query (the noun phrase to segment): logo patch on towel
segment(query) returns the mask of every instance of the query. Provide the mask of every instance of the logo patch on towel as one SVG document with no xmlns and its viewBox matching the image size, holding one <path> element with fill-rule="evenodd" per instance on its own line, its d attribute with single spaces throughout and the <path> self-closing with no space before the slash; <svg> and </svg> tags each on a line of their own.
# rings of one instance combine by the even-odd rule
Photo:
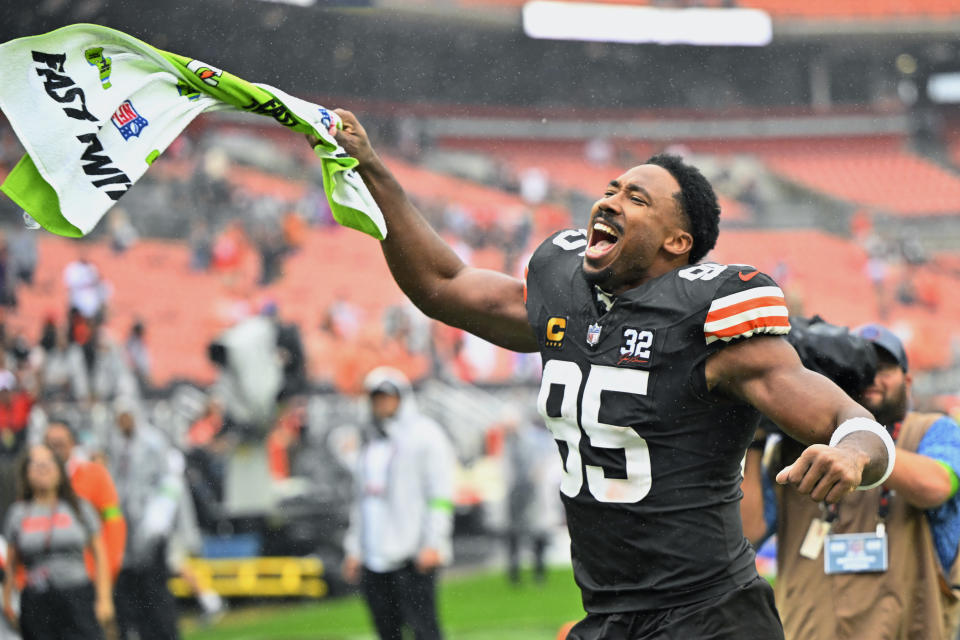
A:
<svg viewBox="0 0 960 640">
<path fill-rule="evenodd" d="M 199 60 L 193 59 L 186 65 L 187 69 L 191 71 L 201 80 L 210 86 L 217 87 L 219 83 L 219 80 L 222 75 L 222 70 Z"/>
<path fill-rule="evenodd" d="M 139 137 L 140 133 L 149 124 L 148 120 L 138 113 L 130 100 L 125 100 L 111 117 L 111 121 L 121 134 L 125 141 L 134 136 Z"/>
<path fill-rule="evenodd" d="M 334 120 L 334 116 L 324 107 L 318 107 L 321 114 L 321 123 L 325 128 L 328 133 L 332 136 L 334 136 L 337 130 L 337 126 Z"/>
<path fill-rule="evenodd" d="M 194 89 L 182 81 L 177 81 L 176 88 L 179 95 L 185 97 L 191 101 L 197 101 L 201 95 L 200 91 Z"/>
</svg>

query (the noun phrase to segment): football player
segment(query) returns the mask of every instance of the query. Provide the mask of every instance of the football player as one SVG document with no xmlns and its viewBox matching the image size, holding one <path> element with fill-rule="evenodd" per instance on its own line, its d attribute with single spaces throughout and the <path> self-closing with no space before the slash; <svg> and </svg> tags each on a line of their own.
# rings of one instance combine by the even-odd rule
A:
<svg viewBox="0 0 960 640">
<path fill-rule="evenodd" d="M 345 126 L 336 139 L 359 163 L 358 170 L 386 217 L 388 235 L 380 245 L 393 276 L 408 297 L 429 316 L 511 350 L 541 353 L 544 372 L 537 405 L 557 441 L 563 468 L 561 491 L 569 525 L 574 572 L 588 615 L 571 630 L 569 638 L 783 638 L 770 587 L 757 574 L 751 549 L 743 535 L 739 512 L 740 464 L 761 411 L 809 448 L 776 478 L 817 500 L 835 502 L 857 488 L 874 486 L 888 475 L 893 462 L 893 442 L 871 415 L 826 378 L 803 367 L 794 349 L 781 337 L 790 329 L 783 294 L 770 277 L 746 265 L 698 264 L 717 241 L 719 209 L 711 184 L 697 170 L 675 156 L 659 155 L 601 186 L 586 230 L 563 230 L 544 240 L 531 259 L 525 281 L 498 272 L 466 266 L 425 221 L 375 152 L 354 114 L 339 110 Z"/>
</svg>

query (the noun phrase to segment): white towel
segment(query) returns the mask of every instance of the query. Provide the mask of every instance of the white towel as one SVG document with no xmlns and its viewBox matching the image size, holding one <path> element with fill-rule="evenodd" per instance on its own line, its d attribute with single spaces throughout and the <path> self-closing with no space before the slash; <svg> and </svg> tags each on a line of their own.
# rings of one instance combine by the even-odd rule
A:
<svg viewBox="0 0 960 640">
<path fill-rule="evenodd" d="M 387 232 L 381 211 L 354 169 L 358 161 L 347 156 L 331 134 L 341 124 L 337 114 L 266 85 L 250 83 L 204 62 L 162 51 L 124 33 L 98 25 L 76 24 L 41 35 L 21 38 L 0 45 L 0 106 L 27 152 L 0 188 L 47 230 L 74 238 L 89 233 L 114 203 L 143 175 L 150 165 L 198 114 L 208 111 L 230 109 L 262 114 L 297 132 L 314 134 L 321 140 L 315 150 L 321 161 L 325 192 L 336 221 L 383 240 Z"/>
</svg>

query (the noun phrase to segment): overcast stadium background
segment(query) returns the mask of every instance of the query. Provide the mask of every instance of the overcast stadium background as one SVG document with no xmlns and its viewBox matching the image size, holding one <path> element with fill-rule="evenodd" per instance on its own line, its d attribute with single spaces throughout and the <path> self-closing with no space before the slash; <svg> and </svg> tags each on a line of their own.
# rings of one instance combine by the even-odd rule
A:
<svg viewBox="0 0 960 640">
<path fill-rule="evenodd" d="M 796 314 L 819 314 L 838 325 L 884 322 L 904 339 L 913 365 L 917 406 L 960 413 L 960 120 L 960 0 L 768 0 L 619 2 L 608 4 L 761 9 L 772 18 L 772 41 L 762 46 L 713 46 L 534 39 L 524 33 L 521 0 L 168 0 L 1 1 L 0 42 L 77 22 L 116 27 L 164 49 L 204 60 L 249 80 L 266 82 L 320 104 L 353 109 L 415 202 L 472 263 L 521 274 L 525 257 L 546 234 L 565 226 L 583 226 L 591 203 L 621 170 L 664 148 L 686 154 L 714 181 L 723 209 L 720 240 L 711 260 L 752 264 L 778 278 Z M 65 313 L 63 267 L 85 249 L 113 287 L 108 325 L 119 339 L 136 318 L 144 321 L 153 362 L 150 404 L 156 422 L 177 438 L 197 416 L 205 389 L 217 376 L 206 345 L 240 319 L 270 303 L 301 330 L 310 382 L 305 452 L 290 471 L 302 481 L 258 517 L 224 517 L 225 525 L 209 533 L 211 554 L 317 556 L 323 568 L 303 573 L 313 590 L 283 594 L 302 609 L 323 610 L 347 591 L 335 575 L 347 487 L 337 428 L 363 419 L 356 393 L 364 372 L 381 363 L 399 366 L 418 382 L 425 408 L 451 430 L 462 465 L 458 495 L 458 572 L 496 564 L 494 507 L 504 491 L 496 470 L 497 424 L 511 413 L 529 413 L 537 381 L 538 357 L 518 357 L 436 326 L 409 312 L 372 239 L 331 225 L 319 197 L 319 166 L 302 140 L 261 117 L 209 115 L 200 117 L 119 204 L 140 238 L 126 253 L 111 250 L 109 219 L 88 241 L 68 241 L 39 231 L 36 283 L 18 289 L 19 306 L 3 315 L 6 334 L 37 340 L 45 317 Z M 197 219 L 238 251 L 222 265 L 191 271 L 191 234 L 199 234 Z M 278 229 L 289 248 L 275 279 L 262 286 L 258 245 Z M 0 116 L 0 177 L 6 175 L 23 151 Z M 21 229 L 19 209 L 3 198 L 0 223 L 9 235 Z M 273 596 L 233 584 L 234 610 Z M 555 626 L 577 615 L 575 594 L 563 592 Z M 309 631 L 340 638 L 333 617 Z M 240 617 L 228 637 L 238 637 L 251 618 Z M 525 590 L 531 609 L 545 596 Z M 567 575 L 554 580 L 572 590 Z"/>
</svg>

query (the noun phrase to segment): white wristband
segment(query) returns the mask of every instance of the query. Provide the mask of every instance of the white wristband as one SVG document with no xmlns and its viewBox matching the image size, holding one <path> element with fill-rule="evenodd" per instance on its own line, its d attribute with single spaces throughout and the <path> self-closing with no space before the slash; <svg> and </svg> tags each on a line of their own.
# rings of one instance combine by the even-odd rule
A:
<svg viewBox="0 0 960 640">
<path fill-rule="evenodd" d="M 833 433 L 829 443 L 831 447 L 835 446 L 844 438 L 852 433 L 860 431 L 870 432 L 880 437 L 886 447 L 888 456 L 887 467 L 881 478 L 872 484 L 858 486 L 857 490 L 869 490 L 877 487 L 887 480 L 893 470 L 895 461 L 895 443 L 885 428 L 878 423 L 868 418 L 862 417 L 856 417 L 847 420 L 840 424 Z"/>
</svg>

